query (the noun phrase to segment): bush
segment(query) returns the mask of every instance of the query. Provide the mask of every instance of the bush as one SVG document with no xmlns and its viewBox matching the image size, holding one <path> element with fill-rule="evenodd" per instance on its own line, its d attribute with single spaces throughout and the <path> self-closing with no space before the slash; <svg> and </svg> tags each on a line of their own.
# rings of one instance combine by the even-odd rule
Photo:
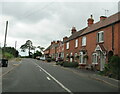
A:
<svg viewBox="0 0 120 94">
<path fill-rule="evenodd" d="M 50 58 L 46 58 L 46 60 L 47 62 L 51 62 L 53 60 Z"/>
<path fill-rule="evenodd" d="M 62 67 L 64 62 L 56 62 L 56 65 L 61 65 Z"/>
<path fill-rule="evenodd" d="M 120 80 L 120 57 L 116 56 L 112 56 L 109 63 L 105 65 L 104 75 L 106 75 L 113 78 L 118 79 Z"/>
<path fill-rule="evenodd" d="M 120 79 L 120 57 L 116 56 L 112 56 L 109 64 L 110 72 L 111 72 L 113 77 L 117 79 Z"/>
<path fill-rule="evenodd" d="M 5 53 L 5 58 L 7 59 L 11 59 L 15 57 L 13 55 L 9 53 Z"/>
<path fill-rule="evenodd" d="M 76 62 L 64 62 L 63 65 L 65 67 L 78 67 L 78 63 Z"/>
</svg>

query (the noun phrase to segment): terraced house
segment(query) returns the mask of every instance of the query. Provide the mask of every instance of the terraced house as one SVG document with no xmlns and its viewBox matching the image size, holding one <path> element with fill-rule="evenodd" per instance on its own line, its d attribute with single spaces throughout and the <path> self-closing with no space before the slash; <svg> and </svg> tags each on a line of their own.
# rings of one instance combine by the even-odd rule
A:
<svg viewBox="0 0 120 94">
<path fill-rule="evenodd" d="M 59 57 L 62 59 L 64 59 L 64 45 L 62 41 L 58 40 L 56 41 L 52 41 L 50 45 L 47 49 L 45 49 L 44 53 L 46 57 L 50 57 L 54 60 Z"/>
<path fill-rule="evenodd" d="M 117 55 L 120 56 L 120 21 L 119 16 L 120 18 L 120 12 L 108 17 L 102 16 L 100 17 L 100 21 L 96 23 L 94 23 L 94 20 L 91 14 L 91 17 L 87 20 L 88 22 L 88 26 L 85 28 L 81 30 L 77 31 L 74 26 L 71 31 L 71 33 L 72 35 L 68 38 L 66 38 L 64 46 L 64 60 L 67 61 L 74 62 L 78 62 L 81 68 L 86 68 L 93 67 L 97 69 L 98 70 L 103 71 L 104 69 L 104 64 L 108 62 L 108 58 L 113 55 Z"/>
<path fill-rule="evenodd" d="M 108 59 L 113 55 L 117 55 L 120 56 L 120 20 L 120 12 L 117 13 L 109 17 L 103 16 L 101 16 L 99 22 L 94 23 L 94 20 L 92 14 L 91 16 L 87 21 L 88 26 L 78 31 L 77 31 L 75 27 L 72 28 L 71 32 L 71 36 L 67 37 L 67 36 L 63 38 L 63 41 L 62 46 L 64 46 L 64 49 L 62 52 L 64 56 L 64 61 L 74 62 L 78 62 L 81 68 L 89 68 L 93 67 L 97 69 L 98 70 L 103 71 L 105 63 L 108 63 Z M 49 54 L 58 53 L 54 51 L 52 51 L 53 53 L 51 53 L 51 47 L 48 48 L 50 48 L 49 51 L 50 51 Z M 59 49 L 59 45 L 57 45 L 58 50 Z M 47 51 L 46 49 L 45 51 Z M 59 56 L 58 54 L 57 56 Z M 64 54 L 63 52 L 64 51 Z"/>
</svg>

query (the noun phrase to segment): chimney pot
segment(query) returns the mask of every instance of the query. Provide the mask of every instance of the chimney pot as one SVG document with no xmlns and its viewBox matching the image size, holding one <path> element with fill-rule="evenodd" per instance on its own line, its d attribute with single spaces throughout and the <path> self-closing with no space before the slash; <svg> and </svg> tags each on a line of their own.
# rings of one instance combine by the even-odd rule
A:
<svg viewBox="0 0 120 94">
<path fill-rule="evenodd" d="M 88 22 L 88 26 L 91 26 L 94 22 L 93 15 L 90 16 L 92 17 L 87 20 Z"/>
<path fill-rule="evenodd" d="M 100 16 L 100 21 L 102 21 L 106 19 L 108 17 L 104 16 Z"/>
<path fill-rule="evenodd" d="M 71 32 L 72 30 L 71 34 L 74 34 L 76 32 L 76 28 L 74 27 L 72 27 L 72 28 Z"/>
</svg>

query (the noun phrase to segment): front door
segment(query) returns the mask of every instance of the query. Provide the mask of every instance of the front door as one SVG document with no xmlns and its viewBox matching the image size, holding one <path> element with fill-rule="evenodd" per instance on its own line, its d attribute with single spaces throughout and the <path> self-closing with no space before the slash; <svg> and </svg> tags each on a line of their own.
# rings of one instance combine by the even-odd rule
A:
<svg viewBox="0 0 120 94">
<path fill-rule="evenodd" d="M 100 71 L 103 71 L 104 70 L 105 62 L 105 58 L 104 54 L 100 51 Z"/>
</svg>

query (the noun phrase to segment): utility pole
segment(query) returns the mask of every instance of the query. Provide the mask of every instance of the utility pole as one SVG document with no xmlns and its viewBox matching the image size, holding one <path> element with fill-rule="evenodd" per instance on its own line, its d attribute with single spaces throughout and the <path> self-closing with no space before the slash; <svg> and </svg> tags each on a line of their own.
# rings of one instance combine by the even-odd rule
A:
<svg viewBox="0 0 120 94">
<path fill-rule="evenodd" d="M 15 41 L 15 50 L 14 55 L 16 58 L 16 53 L 17 41 Z"/>
<path fill-rule="evenodd" d="M 17 41 L 15 41 L 15 48 L 16 50 L 17 42 Z"/>
<path fill-rule="evenodd" d="M 8 21 L 6 21 L 6 25 L 5 34 L 4 44 L 2 57 L 4 60 L 5 56 L 5 51 L 6 43 L 7 31 L 8 25 Z"/>
</svg>

